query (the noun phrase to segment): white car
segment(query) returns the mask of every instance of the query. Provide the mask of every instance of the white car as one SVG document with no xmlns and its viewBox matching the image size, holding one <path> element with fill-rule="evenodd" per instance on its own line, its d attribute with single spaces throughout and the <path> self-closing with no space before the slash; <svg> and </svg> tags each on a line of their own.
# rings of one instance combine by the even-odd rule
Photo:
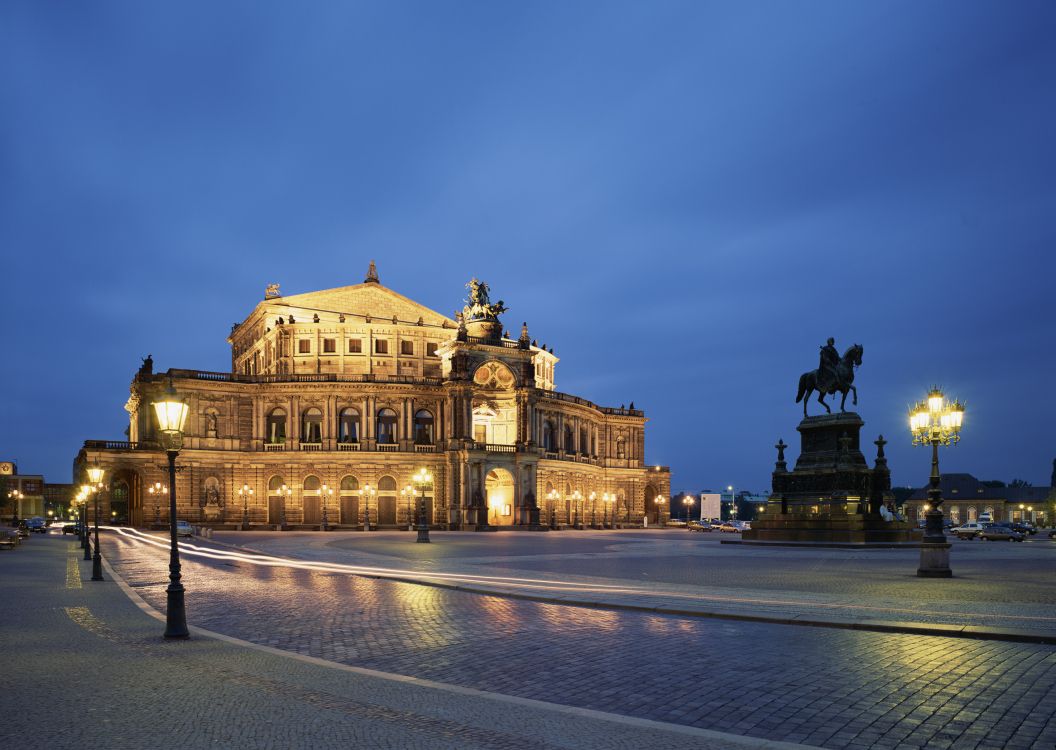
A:
<svg viewBox="0 0 1056 750">
<path fill-rule="evenodd" d="M 950 529 L 950 533 L 961 539 L 970 539 L 974 538 L 981 532 L 988 528 L 991 524 L 987 522 L 972 521 Z"/>
<path fill-rule="evenodd" d="M 191 537 L 195 534 L 193 528 L 189 522 L 182 520 L 177 520 L 176 525 L 176 536 Z"/>
</svg>

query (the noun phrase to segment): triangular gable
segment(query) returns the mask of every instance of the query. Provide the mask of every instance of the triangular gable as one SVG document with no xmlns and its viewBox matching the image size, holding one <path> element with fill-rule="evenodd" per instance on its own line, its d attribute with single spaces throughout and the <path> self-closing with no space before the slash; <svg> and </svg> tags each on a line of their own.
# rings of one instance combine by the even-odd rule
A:
<svg viewBox="0 0 1056 750">
<path fill-rule="evenodd" d="M 402 322 L 416 322 L 420 316 L 425 324 L 441 326 L 445 323 L 450 327 L 457 327 L 456 322 L 378 283 L 374 282 L 274 298 L 264 302 L 269 309 L 278 311 L 285 307 L 350 314 L 360 316 L 369 315 L 380 320 L 391 319 L 394 315 Z"/>
</svg>

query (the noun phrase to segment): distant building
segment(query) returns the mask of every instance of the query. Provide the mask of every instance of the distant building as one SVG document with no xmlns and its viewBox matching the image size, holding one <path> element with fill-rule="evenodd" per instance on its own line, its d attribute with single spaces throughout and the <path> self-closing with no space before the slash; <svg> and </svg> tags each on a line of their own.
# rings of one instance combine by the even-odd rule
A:
<svg viewBox="0 0 1056 750">
<path fill-rule="evenodd" d="M 45 512 L 52 511 L 54 514 L 53 518 L 63 518 L 68 517 L 70 508 L 75 492 L 74 485 L 63 483 L 55 483 L 45 482 L 43 490 L 45 502 Z"/>
<path fill-rule="evenodd" d="M 704 492 L 700 494 L 701 519 L 721 518 L 721 493 Z"/>
<path fill-rule="evenodd" d="M 468 306 L 451 319 L 380 284 L 373 262 L 364 283 L 302 294 L 282 295 L 275 284 L 230 333 L 231 371 L 222 373 L 178 368 L 155 374 L 149 356 L 130 384 L 128 441 L 86 440 L 75 464 L 77 473 L 94 464 L 108 471 L 103 513 L 139 526 L 168 518 L 168 498 L 149 489 L 169 482 L 151 403 L 172 387 L 190 406 L 177 481 L 177 516 L 196 523 L 235 524 L 246 518 L 251 525 L 319 527 L 325 518 L 330 525 L 363 526 L 369 514 L 371 525 L 406 527 L 417 514 L 412 492 L 424 493 L 426 520 L 437 527 L 561 525 L 606 513 L 618 523 L 655 523 L 671 487 L 668 467 L 644 465 L 646 415 L 633 405 L 610 407 L 555 390 L 556 355 L 530 339 L 526 324 L 511 336 L 498 322 L 505 305 L 489 302 L 487 287 L 474 279 Z M 431 474 L 431 482 L 414 484 L 423 468 Z"/>
<path fill-rule="evenodd" d="M 983 513 L 988 513 L 993 521 L 1005 521 L 1012 522 L 1027 520 L 1044 526 L 1051 522 L 1051 509 L 1049 505 L 1052 491 L 1051 487 L 990 487 L 968 473 L 941 474 L 940 485 L 943 501 L 943 512 L 954 524 L 977 520 Z M 908 519 L 918 521 L 923 519 L 927 502 L 927 486 L 915 489 L 905 504 Z"/>
<path fill-rule="evenodd" d="M 37 516 L 44 517 L 44 481 L 42 475 L 19 474 L 16 464 L 12 461 L 0 461 L 0 505 L 3 518 L 9 523 L 16 519 L 23 519 Z"/>
</svg>

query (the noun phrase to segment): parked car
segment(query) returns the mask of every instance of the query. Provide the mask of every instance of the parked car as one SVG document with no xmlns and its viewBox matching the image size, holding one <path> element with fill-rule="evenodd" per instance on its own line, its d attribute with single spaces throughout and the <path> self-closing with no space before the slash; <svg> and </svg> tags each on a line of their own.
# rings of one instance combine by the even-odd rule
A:
<svg viewBox="0 0 1056 750">
<path fill-rule="evenodd" d="M 1016 522 L 1011 524 L 1012 529 L 1024 535 L 1033 535 L 1037 534 L 1037 528 L 1032 524 L 1028 522 Z"/>
<path fill-rule="evenodd" d="M 191 537 L 195 534 L 193 528 L 189 522 L 182 520 L 177 520 L 176 525 L 176 530 L 177 536 Z"/>
<path fill-rule="evenodd" d="M 1009 526 L 1001 524 L 991 524 L 985 529 L 979 532 L 978 536 L 980 540 L 1001 541 L 1016 541 L 1021 542 L 1025 539 L 1023 534 L 1014 530 Z"/>
<path fill-rule="evenodd" d="M 63 525 L 62 530 L 63 535 L 68 534 L 76 534 L 80 531 L 77 523 L 68 523 Z"/>
<path fill-rule="evenodd" d="M 987 528 L 991 524 L 977 521 L 971 521 L 950 529 L 950 533 L 963 540 L 969 540 L 975 538 L 979 533 Z"/>
<path fill-rule="evenodd" d="M 739 524 L 739 522 L 733 521 L 725 521 L 719 528 L 720 531 L 723 532 L 740 533 L 742 529 Z"/>
<path fill-rule="evenodd" d="M 47 527 L 45 521 L 42 517 L 32 517 L 26 523 L 27 527 L 30 532 L 39 533 L 47 533 Z"/>
<path fill-rule="evenodd" d="M 706 521 L 691 521 L 688 525 L 689 530 L 693 531 L 708 532 L 712 531 L 713 529 L 712 525 Z"/>
</svg>

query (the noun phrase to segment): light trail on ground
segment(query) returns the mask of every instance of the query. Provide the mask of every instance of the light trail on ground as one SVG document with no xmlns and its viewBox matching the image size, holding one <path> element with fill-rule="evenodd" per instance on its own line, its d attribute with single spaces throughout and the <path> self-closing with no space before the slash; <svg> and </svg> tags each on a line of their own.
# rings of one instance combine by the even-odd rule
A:
<svg viewBox="0 0 1056 750">
<path fill-rule="evenodd" d="M 638 587 L 515 577 L 437 572 L 421 573 L 404 569 L 355 565 L 343 563 L 308 561 L 254 553 L 246 553 L 199 546 L 186 542 L 178 542 L 181 555 L 224 561 L 233 561 L 266 567 L 287 568 L 319 572 L 338 573 L 428 585 L 444 584 L 454 586 L 458 585 L 499 586 L 529 591 L 561 592 L 567 594 L 610 594 L 766 606 L 785 606 L 834 610 L 860 610 L 874 612 L 943 616 L 948 617 L 951 613 L 911 608 L 883 607 L 858 604 L 815 602 L 652 590 Z M 169 539 L 126 527 L 101 527 L 105 530 L 115 532 L 130 542 L 143 544 L 168 551 L 171 544 Z M 1009 614 L 1001 614 L 1000 618 L 1056 623 L 1056 617 Z M 994 616 L 986 613 L 958 612 L 961 617 L 989 618 Z M 493 590 L 480 593 L 501 595 L 503 591 Z M 576 604 L 575 600 L 553 603 Z"/>
</svg>

